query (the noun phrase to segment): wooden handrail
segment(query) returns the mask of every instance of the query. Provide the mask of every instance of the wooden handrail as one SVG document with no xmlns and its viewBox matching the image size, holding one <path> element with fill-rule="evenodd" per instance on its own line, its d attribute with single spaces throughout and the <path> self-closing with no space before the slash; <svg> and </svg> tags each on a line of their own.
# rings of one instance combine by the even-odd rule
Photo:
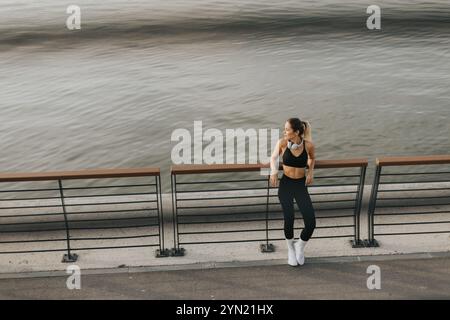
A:
<svg viewBox="0 0 450 320">
<path fill-rule="evenodd" d="M 433 155 L 431 156 L 412 156 L 390 157 L 385 157 L 377 158 L 376 161 L 377 166 L 390 166 L 413 165 L 420 165 L 443 164 L 450 164 L 450 155 Z"/>
<path fill-rule="evenodd" d="M 331 160 L 317 160 L 315 163 L 315 168 L 335 168 L 356 167 L 367 167 L 368 163 L 368 159 L 364 158 L 355 158 L 357 159 L 353 159 Z"/>
<path fill-rule="evenodd" d="M 150 167 L 145 168 L 137 168 L 97 169 L 74 171 L 39 172 L 25 173 L 6 173 L 0 174 L 0 182 L 33 181 L 40 181 L 66 179 L 80 179 L 103 178 L 129 177 L 144 176 L 154 176 L 160 174 L 160 168 Z M 263 168 L 270 168 L 269 164 L 259 164 L 197 164 L 175 165 L 171 166 L 171 174 L 206 173 L 235 172 L 246 172 L 257 171 Z M 315 168 L 334 168 L 357 167 L 365 167 L 369 164 L 367 159 L 360 158 L 358 159 L 322 160 L 317 160 L 315 164 Z"/>
<path fill-rule="evenodd" d="M 180 174 L 203 173 L 209 173 L 232 172 L 241 172 L 258 171 L 262 168 L 270 166 L 267 164 L 208 164 L 187 164 L 183 165 L 171 165 L 171 174 Z"/>
<path fill-rule="evenodd" d="M 36 181 L 40 181 L 76 179 L 108 178 L 126 177 L 147 176 L 156 176 L 160 174 L 160 168 L 149 167 L 147 168 L 143 168 L 123 169 L 119 168 L 115 169 L 98 169 L 75 171 L 42 172 L 24 173 L 8 173 L 0 174 L 0 182 Z"/>
<path fill-rule="evenodd" d="M 182 174 L 205 173 L 213 173 L 236 172 L 244 172 L 257 171 L 263 168 L 268 168 L 271 166 L 267 163 L 268 164 L 197 164 L 175 165 L 171 165 L 171 174 Z M 317 160 L 315 163 L 315 168 L 333 168 L 356 167 L 366 167 L 368 164 L 368 159 L 343 159 L 341 160 Z"/>
</svg>

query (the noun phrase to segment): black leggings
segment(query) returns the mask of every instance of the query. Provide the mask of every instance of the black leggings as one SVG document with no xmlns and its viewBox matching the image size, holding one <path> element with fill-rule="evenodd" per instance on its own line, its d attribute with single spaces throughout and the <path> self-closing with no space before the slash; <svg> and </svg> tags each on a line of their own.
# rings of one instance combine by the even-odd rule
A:
<svg viewBox="0 0 450 320">
<path fill-rule="evenodd" d="M 299 179 L 293 179 L 283 174 L 279 184 L 278 195 L 284 214 L 284 233 L 286 239 L 292 239 L 294 236 L 294 205 L 293 200 L 294 198 L 303 217 L 305 227 L 300 234 L 300 238 L 305 241 L 308 241 L 311 237 L 316 226 L 315 217 L 315 213 L 306 184 L 306 176 Z"/>
</svg>

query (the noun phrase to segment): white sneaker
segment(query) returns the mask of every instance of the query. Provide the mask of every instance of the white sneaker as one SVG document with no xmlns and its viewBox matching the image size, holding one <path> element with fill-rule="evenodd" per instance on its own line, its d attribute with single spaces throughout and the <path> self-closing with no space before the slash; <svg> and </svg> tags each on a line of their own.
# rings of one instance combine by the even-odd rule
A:
<svg viewBox="0 0 450 320">
<path fill-rule="evenodd" d="M 299 265 L 303 265 L 305 261 L 304 252 L 304 248 L 307 242 L 308 241 L 302 241 L 304 240 L 300 239 L 294 244 L 295 248 L 295 251 L 296 259 Z"/>
<path fill-rule="evenodd" d="M 294 245 L 295 242 L 294 239 L 286 239 L 287 243 L 288 251 L 288 264 L 292 266 L 297 266 L 298 264 L 296 257 L 296 253 Z"/>
</svg>

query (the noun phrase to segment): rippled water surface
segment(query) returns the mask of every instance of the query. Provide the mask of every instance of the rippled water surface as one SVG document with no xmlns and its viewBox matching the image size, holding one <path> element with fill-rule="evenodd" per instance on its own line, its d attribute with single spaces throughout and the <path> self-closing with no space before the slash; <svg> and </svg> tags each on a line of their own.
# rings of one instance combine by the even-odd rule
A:
<svg viewBox="0 0 450 320">
<path fill-rule="evenodd" d="M 1 143 L 0 164 L 3 171 L 67 170 L 88 168 L 158 166 L 166 173 L 171 163 L 171 133 L 177 128 L 185 128 L 192 132 L 195 119 L 203 121 L 203 129 L 266 128 L 281 129 L 288 117 L 297 116 L 312 123 L 317 155 L 319 159 L 367 157 L 371 160 L 380 155 L 449 154 L 450 64 L 450 3 L 446 1 L 376 1 L 382 10 L 382 31 L 368 31 L 365 25 L 367 7 L 372 1 L 251 1 L 247 0 L 209 1 L 76 1 L 82 11 L 82 30 L 70 32 L 65 26 L 67 5 L 75 3 L 57 0 L 25 1 L 0 0 L 0 77 Z"/>
</svg>

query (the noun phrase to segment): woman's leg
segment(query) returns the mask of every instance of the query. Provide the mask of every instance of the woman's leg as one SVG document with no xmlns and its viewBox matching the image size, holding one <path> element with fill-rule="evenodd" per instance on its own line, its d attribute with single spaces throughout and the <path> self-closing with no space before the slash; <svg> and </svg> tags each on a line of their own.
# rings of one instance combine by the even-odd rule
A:
<svg viewBox="0 0 450 320">
<path fill-rule="evenodd" d="M 295 244 L 295 249 L 297 262 L 301 265 L 303 265 L 305 261 L 304 250 L 308 240 L 310 239 L 312 235 L 316 225 L 315 220 L 315 214 L 310 197 L 309 193 L 305 184 L 305 178 L 302 182 L 298 184 L 297 188 L 295 188 L 295 192 L 294 196 L 300 211 L 303 217 L 304 223 L 304 228 L 301 233 L 299 239 Z"/>
<path fill-rule="evenodd" d="M 284 216 L 284 233 L 286 239 L 293 239 L 294 235 L 294 220 L 293 187 L 285 177 L 283 176 L 280 181 L 278 192 L 278 197 L 281 204 Z"/>
<path fill-rule="evenodd" d="M 304 226 L 305 226 L 300 235 L 300 239 L 304 241 L 308 241 L 311 237 L 316 226 L 315 212 L 312 203 L 307 187 L 301 183 L 295 190 L 294 196 L 297 203 L 299 209 L 303 217 L 304 222 Z"/>
<path fill-rule="evenodd" d="M 278 196 L 283 210 L 284 218 L 284 232 L 287 244 L 288 252 L 288 264 L 292 266 L 297 266 L 298 262 L 296 258 L 295 248 L 294 229 L 294 221 L 293 186 L 287 178 L 283 176 L 280 181 L 278 192 Z"/>
</svg>

